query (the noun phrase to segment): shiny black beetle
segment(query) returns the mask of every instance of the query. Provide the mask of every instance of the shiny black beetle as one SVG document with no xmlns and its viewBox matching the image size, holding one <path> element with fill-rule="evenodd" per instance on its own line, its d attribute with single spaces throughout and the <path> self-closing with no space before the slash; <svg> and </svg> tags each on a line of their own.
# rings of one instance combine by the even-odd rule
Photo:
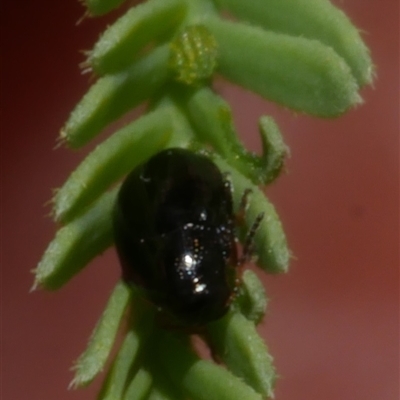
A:
<svg viewBox="0 0 400 400">
<path fill-rule="evenodd" d="M 113 220 L 114 226 L 115 243 L 122 267 L 124 280 L 141 288 L 152 303 L 166 311 L 185 325 L 201 325 L 224 316 L 229 306 L 237 281 L 237 251 L 234 230 L 234 217 L 230 185 L 213 162 L 205 156 L 184 149 L 174 148 L 160 152 L 132 171 L 123 183 L 116 201 Z"/>
</svg>

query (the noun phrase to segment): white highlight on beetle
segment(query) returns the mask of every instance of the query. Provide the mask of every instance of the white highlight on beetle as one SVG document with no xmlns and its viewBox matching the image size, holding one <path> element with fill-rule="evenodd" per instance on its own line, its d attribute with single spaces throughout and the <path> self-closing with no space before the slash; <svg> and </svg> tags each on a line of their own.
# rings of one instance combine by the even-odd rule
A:
<svg viewBox="0 0 400 400">
<path fill-rule="evenodd" d="M 185 267 L 186 269 L 190 269 L 194 267 L 195 261 L 191 255 L 189 254 L 185 254 L 184 257 L 184 261 Z"/>
</svg>

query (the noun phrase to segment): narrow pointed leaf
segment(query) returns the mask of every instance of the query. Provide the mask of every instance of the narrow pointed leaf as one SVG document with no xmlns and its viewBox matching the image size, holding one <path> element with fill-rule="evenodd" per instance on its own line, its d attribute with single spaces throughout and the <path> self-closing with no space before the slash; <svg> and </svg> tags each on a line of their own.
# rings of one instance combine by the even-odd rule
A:
<svg viewBox="0 0 400 400">
<path fill-rule="evenodd" d="M 81 0 L 83 4 L 87 7 L 90 16 L 99 16 L 107 13 L 120 6 L 125 0 Z"/>
<path fill-rule="evenodd" d="M 167 33 L 177 26 L 184 16 L 186 9 L 185 3 L 180 0 L 150 0 L 132 8 L 106 30 L 95 45 L 93 49 L 89 54 L 87 62 L 96 72 L 100 74 L 116 72 L 132 63 L 140 50 L 146 45 L 155 40 L 159 39 L 164 40 Z"/>
<path fill-rule="evenodd" d="M 153 313 L 146 314 L 141 310 L 137 308 L 141 306 L 139 301 L 134 301 L 132 313 L 135 317 L 132 326 L 126 334 L 123 342 L 113 363 L 108 375 L 100 396 L 97 400 L 107 400 L 122 399 L 125 391 L 129 389 L 132 385 L 129 381 L 133 366 L 137 363 L 144 346 L 146 346 L 153 323 Z"/>
<path fill-rule="evenodd" d="M 98 134 L 109 124 L 114 121 L 152 95 L 165 83 L 169 75 L 167 66 L 169 54 L 168 46 L 164 45 L 157 48 L 150 53 L 135 62 L 131 67 L 118 73 L 102 77 L 92 86 L 72 112 L 61 133 L 60 139 L 73 148 L 81 147 Z"/>
<path fill-rule="evenodd" d="M 234 204 L 237 209 L 241 201 L 243 194 L 247 189 L 251 190 L 248 200 L 248 204 L 244 218 L 245 218 L 244 225 L 239 232 L 239 239 L 243 242 L 247 233 L 251 228 L 257 217 L 263 212 L 264 216 L 255 234 L 254 239 L 255 254 L 257 258 L 257 265 L 271 273 L 278 273 L 287 272 L 289 266 L 290 254 L 281 222 L 277 213 L 274 207 L 269 201 L 261 190 L 248 179 L 231 166 L 220 157 L 212 154 L 212 158 L 222 171 L 227 173 L 232 183 L 234 191 L 233 194 Z"/>
<path fill-rule="evenodd" d="M 237 376 L 241 378 L 256 391 L 267 397 L 273 397 L 273 390 L 276 378 L 275 369 L 272 363 L 273 360 L 263 340 L 256 331 L 255 324 L 251 321 L 245 318 L 242 314 L 234 312 L 230 312 L 221 319 L 207 326 L 212 347 L 216 349 L 217 353 L 232 372 Z"/>
<path fill-rule="evenodd" d="M 113 243 L 112 220 L 112 211 L 117 191 L 116 189 L 103 195 L 84 213 L 57 231 L 55 238 L 50 243 L 37 267 L 34 272 L 35 274 L 35 280 L 34 287 L 38 286 L 53 290 L 57 289 L 65 284 L 91 261 L 96 256 L 102 253 Z"/>
<path fill-rule="evenodd" d="M 72 387 L 79 387 L 87 385 L 102 371 L 110 353 L 119 327 L 126 308 L 132 296 L 132 292 L 123 282 L 119 282 L 111 295 L 103 313 L 94 330 L 85 351 L 78 359 L 74 368 L 76 371 L 75 376 L 71 384 Z"/>
<path fill-rule="evenodd" d="M 137 372 L 132 380 L 129 385 L 123 398 L 123 400 L 145 400 L 149 394 L 153 380 L 152 376 L 149 371 L 144 368 L 140 368 Z M 111 399 L 118 399 L 122 397 L 114 397 Z"/>
<path fill-rule="evenodd" d="M 113 183 L 149 157 L 167 146 L 174 129 L 170 110 L 163 109 L 152 112 L 125 126 L 95 148 L 74 171 L 65 183 L 55 194 L 53 212 L 56 220 L 66 222 L 73 218 Z"/>
<path fill-rule="evenodd" d="M 158 347 L 160 354 L 160 361 L 164 367 L 165 371 L 176 384 L 181 386 L 192 400 L 261 400 L 262 396 L 258 394 L 241 380 L 224 368 L 212 362 L 198 358 L 190 349 L 178 340 L 176 336 L 169 333 L 163 334 L 158 342 Z"/>
<path fill-rule="evenodd" d="M 234 300 L 233 307 L 238 309 L 246 318 L 256 324 L 260 323 L 265 314 L 268 300 L 267 300 L 263 284 L 254 272 L 247 268 L 244 272 L 241 278 L 241 284 L 237 295 Z"/>
</svg>

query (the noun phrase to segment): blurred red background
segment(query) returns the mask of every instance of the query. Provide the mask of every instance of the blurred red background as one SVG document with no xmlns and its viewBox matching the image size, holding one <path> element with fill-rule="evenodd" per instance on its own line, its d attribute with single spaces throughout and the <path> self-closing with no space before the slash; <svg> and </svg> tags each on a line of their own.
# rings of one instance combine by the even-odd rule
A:
<svg viewBox="0 0 400 400">
<path fill-rule="evenodd" d="M 399 59 L 398 0 L 348 0 L 337 2 L 365 33 L 364 38 L 371 48 L 378 75 L 374 89 L 363 90 L 365 104 L 336 120 L 318 120 L 288 112 L 236 87 L 218 82 L 218 87 L 234 108 L 238 127 L 249 148 L 258 150 L 257 118 L 262 114 L 271 114 L 276 118 L 291 149 L 286 172 L 267 192 L 281 216 L 294 257 L 289 275 L 263 278 L 271 301 L 268 314 L 261 329 L 273 355 L 281 378 L 277 386 L 276 400 L 394 400 L 399 398 L 398 271 L 399 252 L 398 207 Z M 1 2 L 2 73 L 1 160 L 2 186 L 1 194 L 2 344 L 2 400 L 61 400 L 94 399 L 100 383 L 80 391 L 66 391 L 73 374 L 68 369 L 82 350 L 119 274 L 115 253 L 110 251 L 98 259 L 64 288 L 54 293 L 40 292 L 28 293 L 33 281 L 31 273 L 55 232 L 55 227 L 48 215 L 51 190 L 59 186 L 88 151 L 74 152 L 64 149 L 53 150 L 58 132 L 72 108 L 89 87 L 88 76 L 81 76 L 77 65 L 84 59 L 78 50 L 90 48 L 103 28 L 115 18 L 116 14 L 74 26 L 84 11 L 77 1 L 39 1 Z"/>
</svg>

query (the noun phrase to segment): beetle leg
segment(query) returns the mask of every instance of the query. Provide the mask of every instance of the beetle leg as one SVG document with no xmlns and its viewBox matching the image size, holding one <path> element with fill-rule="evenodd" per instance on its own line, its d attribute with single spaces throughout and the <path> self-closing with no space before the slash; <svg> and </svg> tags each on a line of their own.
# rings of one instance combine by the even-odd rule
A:
<svg viewBox="0 0 400 400">
<path fill-rule="evenodd" d="M 264 213 L 262 212 L 257 216 L 246 236 L 243 246 L 243 249 L 242 254 L 238 262 L 239 265 L 242 265 L 250 261 L 251 258 L 254 253 L 254 237 L 259 227 L 261 222 L 264 217 Z"/>
<path fill-rule="evenodd" d="M 250 189 L 246 189 L 243 193 L 238 209 L 235 216 L 236 220 L 236 224 L 240 226 L 243 226 L 245 222 L 245 215 L 248 203 L 249 196 L 252 192 L 252 190 Z"/>
<path fill-rule="evenodd" d="M 223 175 L 223 179 L 225 190 L 227 190 L 227 193 L 228 191 L 230 195 L 233 195 L 233 191 L 234 191 L 231 179 L 230 180 L 230 175 L 232 175 L 228 172 L 225 172 L 221 175 Z"/>
<path fill-rule="evenodd" d="M 224 188 L 226 192 L 226 196 L 227 200 L 232 198 L 234 190 L 234 188 L 231 180 L 230 177 L 231 174 L 228 172 L 224 172 L 223 175 Z M 229 221 L 229 225 L 233 232 L 234 228 L 235 222 L 238 222 L 235 214 L 233 219 Z M 231 199 L 228 204 L 227 205 L 228 209 L 233 209 L 233 204 Z"/>
</svg>

